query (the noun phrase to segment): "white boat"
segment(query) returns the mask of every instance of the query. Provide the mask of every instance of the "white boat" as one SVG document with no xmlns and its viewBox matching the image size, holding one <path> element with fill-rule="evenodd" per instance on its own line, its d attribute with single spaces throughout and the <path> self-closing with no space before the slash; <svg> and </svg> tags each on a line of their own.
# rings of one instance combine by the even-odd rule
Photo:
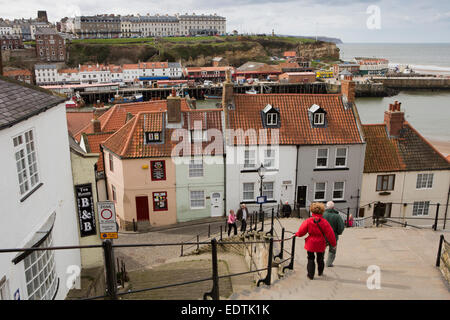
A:
<svg viewBox="0 0 450 320">
<path fill-rule="evenodd" d="M 247 94 L 257 94 L 258 93 L 253 87 L 251 90 L 247 90 L 246 93 Z"/>
</svg>

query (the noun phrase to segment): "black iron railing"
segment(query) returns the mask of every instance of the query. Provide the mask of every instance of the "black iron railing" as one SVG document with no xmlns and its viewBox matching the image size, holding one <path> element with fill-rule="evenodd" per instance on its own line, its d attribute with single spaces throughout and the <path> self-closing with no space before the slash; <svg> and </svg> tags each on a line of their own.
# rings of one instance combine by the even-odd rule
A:
<svg viewBox="0 0 450 320">
<path fill-rule="evenodd" d="M 290 264 L 283 268 L 283 272 L 287 269 L 293 269 L 294 264 L 295 246 L 295 237 L 284 239 L 285 231 L 283 227 L 281 239 L 274 239 L 275 230 L 274 225 L 275 216 L 275 209 L 270 209 L 259 219 L 259 213 L 250 214 L 248 219 L 250 219 L 249 230 L 245 230 L 246 235 L 241 239 L 244 241 L 221 242 L 222 246 L 233 245 L 269 244 L 269 250 L 268 259 L 266 267 L 239 273 L 219 275 L 218 268 L 217 246 L 218 242 L 214 237 L 209 241 L 200 241 L 200 234 L 195 236 L 196 241 L 186 242 L 164 243 L 115 244 L 110 240 L 104 240 L 101 245 L 65 246 L 0 249 L 0 253 L 23 252 L 27 252 L 49 250 L 60 250 L 83 249 L 102 248 L 104 253 L 105 270 L 106 275 L 105 279 L 107 288 L 105 294 L 97 296 L 85 298 L 80 300 L 108 299 L 115 300 L 122 296 L 137 293 L 167 288 L 185 285 L 207 281 L 212 281 L 212 290 L 203 295 L 204 299 L 210 298 L 215 300 L 219 300 L 219 279 L 233 277 L 258 272 L 268 271 L 265 278 L 258 281 L 257 286 L 263 283 L 267 285 L 271 285 L 272 272 L 272 268 L 274 260 L 274 242 L 281 242 L 281 250 L 284 250 L 284 242 L 292 239 L 291 257 L 287 259 L 277 262 L 278 265 L 289 260 Z M 117 292 L 117 286 L 118 282 L 114 254 L 114 248 L 156 247 L 167 246 L 195 247 L 200 248 L 200 245 L 211 245 L 212 274 L 211 277 L 188 281 L 134 290 L 129 290 L 125 292 Z M 253 240 L 247 241 L 246 239 L 250 232 L 255 232 L 258 228 L 258 220 L 261 220 L 261 228 L 258 232 L 264 231 L 264 215 L 271 215 L 270 224 L 270 230 L 264 234 L 267 240 L 257 241 Z M 208 237 L 212 237 L 211 227 L 209 224 L 207 232 Z M 120 268 L 122 273 L 124 268 Z M 222 224 L 220 228 L 222 232 Z"/>
</svg>

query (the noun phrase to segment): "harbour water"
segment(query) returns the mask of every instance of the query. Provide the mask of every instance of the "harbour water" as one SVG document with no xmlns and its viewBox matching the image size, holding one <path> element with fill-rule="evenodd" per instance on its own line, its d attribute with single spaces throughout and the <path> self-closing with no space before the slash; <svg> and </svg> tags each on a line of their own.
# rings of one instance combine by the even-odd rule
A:
<svg viewBox="0 0 450 320">
<path fill-rule="evenodd" d="M 340 50 L 340 56 L 342 60 L 348 61 L 355 57 L 375 57 L 388 59 L 391 65 L 403 64 L 411 67 L 417 72 L 423 72 L 441 74 L 450 74 L 450 43 L 404 43 L 400 44 L 392 43 L 346 43 L 337 45 Z"/>
</svg>

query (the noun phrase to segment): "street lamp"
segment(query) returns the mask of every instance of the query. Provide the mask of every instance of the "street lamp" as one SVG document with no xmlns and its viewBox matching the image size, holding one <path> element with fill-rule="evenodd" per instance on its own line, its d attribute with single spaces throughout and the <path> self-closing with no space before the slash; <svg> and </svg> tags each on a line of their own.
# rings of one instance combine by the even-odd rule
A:
<svg viewBox="0 0 450 320">
<path fill-rule="evenodd" d="M 260 178 L 260 197 L 262 197 L 263 187 L 263 182 L 264 176 L 266 172 L 266 169 L 262 163 L 261 163 L 260 167 L 257 170 L 258 174 Z M 264 220 L 263 219 L 262 201 L 260 204 L 260 221 Z"/>
</svg>

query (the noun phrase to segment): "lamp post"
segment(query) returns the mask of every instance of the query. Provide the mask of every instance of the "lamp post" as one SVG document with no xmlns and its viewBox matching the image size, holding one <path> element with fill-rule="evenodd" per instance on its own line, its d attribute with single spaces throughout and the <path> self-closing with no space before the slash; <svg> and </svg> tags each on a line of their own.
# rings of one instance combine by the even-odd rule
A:
<svg viewBox="0 0 450 320">
<path fill-rule="evenodd" d="M 260 197 L 262 197 L 263 188 L 263 184 L 264 174 L 266 173 L 266 169 L 262 163 L 261 164 L 257 171 L 260 178 Z M 263 216 L 262 203 L 260 203 L 260 221 L 264 220 L 263 219 Z"/>
</svg>

